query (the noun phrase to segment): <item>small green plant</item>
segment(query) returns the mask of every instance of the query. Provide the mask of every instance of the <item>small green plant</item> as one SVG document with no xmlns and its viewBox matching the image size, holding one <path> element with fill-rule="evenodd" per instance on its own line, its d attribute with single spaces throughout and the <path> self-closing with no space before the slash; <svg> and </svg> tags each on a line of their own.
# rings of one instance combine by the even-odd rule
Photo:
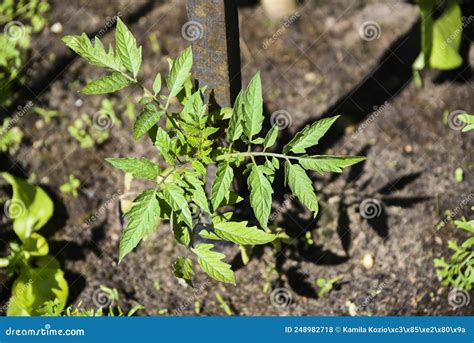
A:
<svg viewBox="0 0 474 343">
<path fill-rule="evenodd" d="M 56 298 L 55 300 L 46 302 L 40 311 L 42 315 L 49 316 L 81 317 L 98 317 L 106 315 L 110 317 L 117 316 L 133 316 L 137 311 L 145 309 L 143 305 L 137 304 L 130 309 L 126 314 L 120 306 L 108 306 L 107 308 L 87 309 L 82 308 L 80 303 L 76 306 L 70 306 L 64 309 Z M 107 297 L 108 301 L 114 302 L 119 300 L 119 295 L 117 289 L 107 287 L 103 285 L 99 285 L 100 289 Z"/>
<path fill-rule="evenodd" d="M 337 282 L 338 282 L 343 278 L 339 276 L 331 279 L 322 278 L 318 278 L 315 282 L 319 289 L 317 294 L 319 298 L 323 297 L 332 290 Z"/>
<path fill-rule="evenodd" d="M 464 132 L 468 132 L 472 130 L 474 130 L 474 115 L 471 115 L 466 113 L 458 116 L 458 119 L 466 125 L 463 129 L 462 131 Z"/>
<path fill-rule="evenodd" d="M 45 123 L 48 124 L 51 122 L 52 118 L 58 117 L 59 115 L 59 111 L 55 110 L 50 110 L 38 107 L 34 107 L 33 111 L 38 115 L 42 117 Z"/>
<path fill-rule="evenodd" d="M 0 259 L 0 267 L 7 268 L 9 275 L 16 277 L 12 287 L 11 297 L 8 303 L 7 315 L 12 316 L 40 315 L 42 306 L 51 301 L 56 301 L 58 309 L 64 309 L 68 295 L 68 285 L 58 261 L 49 254 L 49 246 L 46 238 L 37 232 L 47 223 L 53 214 L 53 203 L 45 191 L 39 187 L 30 184 L 26 181 L 15 177 L 7 173 L 1 173 L 0 176 L 12 186 L 14 196 L 5 205 L 6 212 L 13 222 L 13 230 L 21 242 L 10 242 L 10 256 Z"/>
<path fill-rule="evenodd" d="M 23 137 L 23 132 L 17 127 L 13 125 L 10 118 L 5 118 L 1 127 L 0 128 L 0 152 L 7 152 L 10 154 L 14 154 L 18 149 L 22 141 Z"/>
<path fill-rule="evenodd" d="M 66 193 L 70 194 L 75 198 L 79 197 L 78 196 L 78 190 L 81 184 L 80 180 L 76 178 L 73 174 L 70 174 L 66 183 L 60 186 L 60 190 L 62 193 Z"/>
<path fill-rule="evenodd" d="M 418 0 L 420 11 L 421 20 L 422 50 L 420 54 L 413 65 L 414 77 L 418 86 L 422 86 L 422 80 L 419 72 L 426 69 L 451 70 L 460 67 L 464 61 L 459 53 L 464 25 L 460 4 L 462 0 L 452 0 L 448 1 L 442 0 Z M 436 9 L 440 9 L 443 12 L 439 18 L 435 18 Z"/>
<path fill-rule="evenodd" d="M 72 137 L 80 143 L 80 147 L 84 149 L 92 148 L 105 142 L 109 138 L 109 134 L 108 130 L 100 128 L 94 125 L 92 120 L 89 115 L 84 113 L 72 123 L 73 124 L 68 127 L 68 131 Z"/>
<path fill-rule="evenodd" d="M 435 258 L 434 263 L 438 277 L 442 280 L 442 285 L 447 286 L 451 285 L 466 290 L 471 290 L 474 284 L 474 220 L 468 220 L 463 217 L 462 219 L 454 222 L 457 228 L 468 232 L 472 235 L 460 245 L 454 240 L 448 240 L 448 248 L 452 250 L 453 253 L 447 261 L 445 258 Z M 474 207 L 472 209 L 474 212 Z"/>
<path fill-rule="evenodd" d="M 217 301 L 220 307 L 224 312 L 226 315 L 231 316 L 233 315 L 233 312 L 230 307 L 221 295 L 220 293 L 216 292 L 215 295 Z"/>
<path fill-rule="evenodd" d="M 31 35 L 36 32 L 40 31 L 47 23 L 46 19 L 44 15 L 49 9 L 49 4 L 47 0 L 0 0 L 0 25 L 2 29 L 0 36 L 0 105 L 8 107 L 11 103 L 11 92 L 13 81 L 24 81 L 21 72 L 23 66 L 31 43 Z"/>
<path fill-rule="evenodd" d="M 107 50 L 96 36 L 93 43 L 86 35 L 63 37 L 65 44 L 93 65 L 106 69 L 107 74 L 87 84 L 81 91 L 86 94 L 100 94 L 113 93 L 134 84 L 142 87 L 144 94 L 139 103 L 144 107 L 134 123 L 133 136 L 137 140 L 147 135 L 168 166 L 164 169 L 146 158 L 107 158 L 110 164 L 136 177 L 149 180 L 153 185 L 142 192 L 134 201 L 134 205 L 126 215 L 127 223 L 120 241 L 120 261 L 135 248 L 144 237 L 154 232 L 160 219 L 169 220 L 177 243 L 187 247 L 189 254 L 180 257 L 173 265 L 173 274 L 191 286 L 194 273 L 194 260 L 211 277 L 219 281 L 235 284 L 235 277 L 230 265 L 223 261 L 225 255 L 217 251 L 213 243 L 197 243 L 197 235 L 211 242 L 222 240 L 245 246 L 261 245 L 274 241 L 276 236 L 268 227 L 268 220 L 271 213 L 274 175 L 282 164 L 285 171 L 285 182 L 306 207 L 316 216 L 318 212 L 318 203 L 313 184 L 306 172 L 313 171 L 323 174 L 329 172 L 341 172 L 343 168 L 362 161 L 364 157 L 353 157 L 310 155 L 307 150 L 316 145 L 334 123 L 338 117 L 322 119 L 306 127 L 285 145 L 282 152 L 269 152 L 276 142 L 279 131 L 277 126 L 272 127 L 266 134 L 262 134 L 264 117 L 263 112 L 262 86 L 259 72 L 254 76 L 245 90 L 241 90 L 233 108 L 215 109 L 205 102 L 206 87 L 196 89 L 191 78 L 193 59 L 191 48 L 187 48 L 174 60 L 169 60 L 169 74 L 165 79 L 168 92 L 162 92 L 163 81 L 160 74 L 156 75 L 151 91 L 138 80 L 142 51 L 132 34 L 119 18 L 116 30 L 116 50 L 111 45 Z M 230 189 L 235 176 L 234 171 L 238 166 L 244 166 L 250 195 L 250 204 L 256 217 L 255 226 L 235 218 L 229 208 L 243 199 Z M 217 173 L 213 182 L 208 176 L 208 167 L 212 165 L 217 166 Z M 166 119 L 166 129 L 157 125 L 161 118 Z M 206 193 L 204 185 L 212 181 L 210 194 Z M 178 98 L 179 106 L 171 105 L 173 98 Z M 242 144 L 247 147 L 244 151 L 238 149 Z"/>
</svg>

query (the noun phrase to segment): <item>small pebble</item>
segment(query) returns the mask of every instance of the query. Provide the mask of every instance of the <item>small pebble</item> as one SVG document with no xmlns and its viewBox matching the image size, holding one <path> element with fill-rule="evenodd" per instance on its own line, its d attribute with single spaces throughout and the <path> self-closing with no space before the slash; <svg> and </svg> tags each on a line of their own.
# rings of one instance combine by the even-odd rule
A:
<svg viewBox="0 0 474 343">
<path fill-rule="evenodd" d="M 35 126 L 38 130 L 42 130 L 40 129 L 44 128 L 44 124 L 43 120 L 38 120 L 35 122 Z"/>
<path fill-rule="evenodd" d="M 413 151 L 413 147 L 409 144 L 404 147 L 404 152 L 408 154 L 412 153 Z"/>
<path fill-rule="evenodd" d="M 304 75 L 304 80 L 307 82 L 315 82 L 317 79 L 317 74 L 313 72 L 309 72 Z"/>
<path fill-rule="evenodd" d="M 60 22 L 56 22 L 56 23 L 52 25 L 50 29 L 52 33 L 59 34 L 63 32 L 63 26 Z"/>
<path fill-rule="evenodd" d="M 374 265 L 374 259 L 372 255 L 370 254 L 365 254 L 362 260 L 362 264 L 365 269 L 368 270 L 372 269 Z"/>
<path fill-rule="evenodd" d="M 74 104 L 76 107 L 81 107 L 83 104 L 83 100 L 81 99 L 77 99 Z"/>
<path fill-rule="evenodd" d="M 439 246 L 443 245 L 443 243 L 442 239 L 438 236 L 436 236 L 435 239 L 436 244 L 441 245 Z"/>
</svg>

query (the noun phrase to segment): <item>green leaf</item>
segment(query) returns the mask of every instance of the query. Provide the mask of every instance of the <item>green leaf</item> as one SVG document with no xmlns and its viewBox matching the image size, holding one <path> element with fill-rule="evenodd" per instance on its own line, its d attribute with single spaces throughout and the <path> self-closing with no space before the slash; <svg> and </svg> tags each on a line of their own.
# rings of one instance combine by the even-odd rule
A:
<svg viewBox="0 0 474 343">
<path fill-rule="evenodd" d="M 472 130 L 474 130 L 474 115 L 466 114 L 462 114 L 458 116 L 458 118 L 462 123 L 468 124 L 463 128 L 462 132 L 468 132 Z"/>
<path fill-rule="evenodd" d="M 258 134 L 261 130 L 264 117 L 263 116 L 263 104 L 262 89 L 260 73 L 258 72 L 252 79 L 249 84 L 243 96 L 243 108 L 244 112 L 243 125 L 243 131 L 247 138 L 251 141 L 253 136 Z"/>
<path fill-rule="evenodd" d="M 312 182 L 307 175 L 305 171 L 301 166 L 297 165 L 293 165 L 287 161 L 285 163 L 285 178 L 289 185 L 292 191 L 300 200 L 304 205 L 314 212 L 314 216 L 316 217 L 318 210 L 318 204 L 316 195 L 314 191 Z"/>
<path fill-rule="evenodd" d="M 194 175 L 186 174 L 185 177 L 186 181 L 188 182 L 193 201 L 204 211 L 208 213 L 210 213 L 210 209 L 209 209 L 207 196 L 204 190 L 203 183 L 202 181 L 195 176 Z"/>
<path fill-rule="evenodd" d="M 189 227 L 193 227 L 191 214 L 187 200 L 186 201 L 184 190 L 180 187 L 178 185 L 169 183 L 165 183 L 162 195 L 164 199 L 169 205 L 172 209 L 174 211 L 183 215 L 184 221 Z"/>
<path fill-rule="evenodd" d="M 161 154 L 168 164 L 172 165 L 173 163 L 173 156 L 172 158 L 173 150 L 173 143 L 167 132 L 160 127 L 158 127 L 156 133 L 155 142 L 155 146 L 160 150 Z"/>
<path fill-rule="evenodd" d="M 27 252 L 29 255 L 34 256 L 44 256 L 48 255 L 49 251 L 49 246 L 47 241 L 46 238 L 41 235 L 37 233 L 32 233 L 31 236 L 24 240 L 24 241 L 21 247 L 22 251 Z"/>
<path fill-rule="evenodd" d="M 156 192 L 153 190 L 146 190 L 135 199 L 132 207 L 129 212 L 127 212 L 125 216 L 128 221 L 121 238 L 120 243 L 120 254 L 119 261 L 121 261 L 127 254 L 133 250 L 144 237 L 146 235 L 151 233 L 155 230 L 160 214 L 160 206 L 156 196 Z"/>
<path fill-rule="evenodd" d="M 177 95 L 181 91 L 186 80 L 189 78 L 193 62 L 192 49 L 189 47 L 182 52 L 180 56 L 179 56 L 173 61 L 170 73 L 167 79 L 167 85 L 170 93 L 168 97 L 173 97 Z"/>
<path fill-rule="evenodd" d="M 120 59 L 115 55 L 111 45 L 106 53 L 104 46 L 98 38 L 95 38 L 93 44 L 85 33 L 81 35 L 79 36 L 73 36 L 71 35 L 63 37 L 62 41 L 70 48 L 93 65 L 100 67 L 106 68 L 110 70 L 120 72 L 121 66 Z"/>
<path fill-rule="evenodd" d="M 217 169 L 216 178 L 212 186 L 211 193 L 211 201 L 214 212 L 218 209 L 222 201 L 226 195 L 229 191 L 233 179 L 234 173 L 232 167 L 230 167 L 229 163 L 223 162 L 218 165 Z"/>
<path fill-rule="evenodd" d="M 9 203 L 8 209 L 10 218 L 13 219 L 13 228 L 16 234 L 22 241 L 28 238 L 35 231 L 37 231 L 45 225 L 53 215 L 54 205 L 51 199 L 43 189 L 37 186 L 30 184 L 25 180 L 15 177 L 8 173 L 1 173 L 0 175 L 12 186 L 13 192 L 13 196 Z"/>
<path fill-rule="evenodd" d="M 120 90 L 126 87 L 130 84 L 129 80 L 119 73 L 112 73 L 114 74 L 104 76 L 87 84 L 81 91 L 82 93 L 87 94 L 103 94 L 112 93 Z"/>
<path fill-rule="evenodd" d="M 144 136 L 153 126 L 157 124 L 157 123 L 164 113 L 163 111 L 157 109 L 154 104 L 148 104 L 142 111 L 135 122 L 133 131 L 134 139 L 137 140 Z"/>
<path fill-rule="evenodd" d="M 153 89 L 154 94 L 155 98 L 157 95 L 161 90 L 162 84 L 162 80 L 161 75 L 162 74 L 158 73 L 155 78 L 152 89 Z"/>
<path fill-rule="evenodd" d="M 177 261 L 173 264 L 172 268 L 174 276 L 177 278 L 182 280 L 187 284 L 192 287 L 193 287 L 193 285 L 192 280 L 195 274 L 193 269 L 193 265 L 191 259 L 184 257 L 180 256 Z"/>
<path fill-rule="evenodd" d="M 212 244 L 198 244 L 192 251 L 197 255 L 197 259 L 199 264 L 204 272 L 214 279 L 218 281 L 234 284 L 235 286 L 235 276 L 232 270 L 230 265 L 221 260 L 226 256 L 221 253 L 213 251 L 214 245 Z"/>
<path fill-rule="evenodd" d="M 128 71 L 132 73 L 135 79 L 140 69 L 142 56 L 142 52 L 141 47 L 137 47 L 136 40 L 133 35 L 126 26 L 120 18 L 118 18 L 116 28 L 116 45 L 117 53 L 122 63 Z"/>
<path fill-rule="evenodd" d="M 271 210 L 273 189 L 269 180 L 265 177 L 264 172 L 262 168 L 264 166 L 259 166 L 255 165 L 252 165 L 250 174 L 248 178 L 248 184 L 250 192 L 250 204 L 254 211 L 256 217 L 262 227 L 265 228 L 267 227 L 268 220 Z"/>
<path fill-rule="evenodd" d="M 214 225 L 214 229 L 218 236 L 222 237 L 221 238 L 234 243 L 242 245 L 259 245 L 268 243 L 274 240 L 276 236 L 261 230 L 254 226 L 249 227 L 247 226 L 248 222 L 244 221 L 245 222 L 222 222 Z"/>
<path fill-rule="evenodd" d="M 313 156 L 303 157 L 298 160 L 300 165 L 305 169 L 315 171 L 323 175 L 324 173 L 331 172 L 339 173 L 343 171 L 344 168 L 351 166 L 367 159 L 364 157 L 338 156 L 331 156 L 317 155 Z"/>
<path fill-rule="evenodd" d="M 267 149 L 275 144 L 276 140 L 278 136 L 278 125 L 277 127 L 276 125 L 272 127 L 267 134 L 263 143 L 264 150 L 265 149 Z"/>
<path fill-rule="evenodd" d="M 51 256 L 39 257 L 40 268 L 26 268 L 22 269 L 18 277 L 13 284 L 11 297 L 8 304 L 7 316 L 37 316 L 41 315 L 40 310 L 47 301 L 55 301 L 58 312 L 62 311 L 65 307 L 67 301 L 69 290 L 67 282 L 64 277 L 64 273 L 59 267 L 59 263 Z"/>
<path fill-rule="evenodd" d="M 441 17 L 435 20 L 433 26 L 433 43 L 429 61 L 430 67 L 442 70 L 449 70 L 454 69 L 462 65 L 463 60 L 459 52 L 462 36 L 463 26 L 461 9 L 458 4 L 453 3 L 445 10 Z"/>
<path fill-rule="evenodd" d="M 285 154 L 289 152 L 298 153 L 305 153 L 307 148 L 317 145 L 319 141 L 326 133 L 333 124 L 338 118 L 339 116 L 334 117 L 321 119 L 309 126 L 307 126 L 294 137 L 288 144 L 284 146 L 283 151 Z"/>
<path fill-rule="evenodd" d="M 113 166 L 125 172 L 132 174 L 134 177 L 147 179 L 152 180 L 156 179 L 160 174 L 160 167 L 156 164 L 152 162 L 145 158 L 106 158 L 105 160 Z"/>
<path fill-rule="evenodd" d="M 243 132 L 243 128 L 242 123 L 244 117 L 242 99 L 243 95 L 242 90 L 237 97 L 235 101 L 234 106 L 232 111 L 232 115 L 229 122 L 229 126 L 227 134 L 228 141 L 233 142 L 240 138 Z"/>
<path fill-rule="evenodd" d="M 170 221 L 170 225 L 173 231 L 174 236 L 177 242 L 185 246 L 185 247 L 189 247 L 189 246 L 191 242 L 191 237 L 190 233 L 188 229 L 179 219 L 177 213 L 173 212 L 171 215 Z"/>
</svg>

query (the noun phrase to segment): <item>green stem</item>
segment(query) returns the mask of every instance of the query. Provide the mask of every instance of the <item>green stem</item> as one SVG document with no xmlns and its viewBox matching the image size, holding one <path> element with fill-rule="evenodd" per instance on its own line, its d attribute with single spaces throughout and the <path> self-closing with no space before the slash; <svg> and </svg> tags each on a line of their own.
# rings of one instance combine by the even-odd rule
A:
<svg viewBox="0 0 474 343">
<path fill-rule="evenodd" d="M 217 161 L 226 160 L 224 159 L 235 157 L 248 157 L 253 158 L 259 156 L 270 157 L 274 157 L 286 160 L 299 160 L 300 158 L 301 157 L 289 156 L 283 154 L 264 152 L 254 152 L 248 151 L 246 152 L 238 152 L 226 154 L 221 155 L 216 158 Z"/>
</svg>

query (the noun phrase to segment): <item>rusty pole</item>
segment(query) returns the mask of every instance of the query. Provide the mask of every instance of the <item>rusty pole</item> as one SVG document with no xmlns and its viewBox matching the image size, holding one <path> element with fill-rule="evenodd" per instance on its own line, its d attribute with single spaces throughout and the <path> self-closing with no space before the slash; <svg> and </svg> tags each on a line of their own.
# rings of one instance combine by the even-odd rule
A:
<svg viewBox="0 0 474 343">
<path fill-rule="evenodd" d="M 186 29 L 195 30 L 190 34 L 192 44 L 194 63 L 194 74 L 201 87 L 207 85 L 211 93 L 211 101 L 215 101 L 219 107 L 225 107 L 232 106 L 241 87 L 241 69 L 239 39 L 239 30 L 237 1 L 233 0 L 187 0 L 188 21 L 183 27 L 183 36 L 187 36 Z"/>
</svg>

